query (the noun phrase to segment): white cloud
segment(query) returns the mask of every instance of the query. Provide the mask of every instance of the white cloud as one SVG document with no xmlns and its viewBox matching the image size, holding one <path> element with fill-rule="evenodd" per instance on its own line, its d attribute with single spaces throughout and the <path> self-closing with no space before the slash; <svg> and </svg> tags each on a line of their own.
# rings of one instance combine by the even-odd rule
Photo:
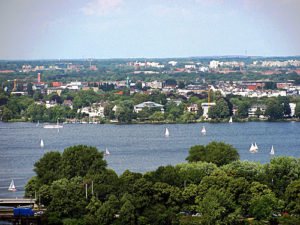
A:
<svg viewBox="0 0 300 225">
<path fill-rule="evenodd" d="M 83 13 L 86 15 L 105 15 L 110 13 L 118 9 L 119 9 L 123 2 L 123 0 L 93 0 L 89 2 L 82 8 Z"/>
</svg>

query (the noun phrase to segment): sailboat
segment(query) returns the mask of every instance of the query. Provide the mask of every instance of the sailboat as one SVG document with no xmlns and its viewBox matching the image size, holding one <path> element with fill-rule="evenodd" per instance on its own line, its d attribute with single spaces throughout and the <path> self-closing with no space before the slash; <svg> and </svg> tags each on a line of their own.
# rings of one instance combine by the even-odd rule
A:
<svg viewBox="0 0 300 225">
<path fill-rule="evenodd" d="M 257 152 L 258 149 L 258 146 L 257 145 L 255 141 L 254 146 Z"/>
<path fill-rule="evenodd" d="M 206 133 L 205 125 L 204 127 L 203 125 L 201 132 L 204 136 Z"/>
<path fill-rule="evenodd" d="M 270 151 L 270 155 L 274 155 L 275 153 L 273 145 L 272 146 Z"/>
<path fill-rule="evenodd" d="M 169 131 L 167 127 L 165 130 L 165 136 L 168 137 L 169 137 L 170 133 L 169 135 Z"/>
<path fill-rule="evenodd" d="M 16 190 L 16 188 L 14 184 L 14 181 L 12 180 L 8 189 L 8 191 L 15 192 Z"/>
<path fill-rule="evenodd" d="M 40 142 L 40 147 L 43 148 L 44 146 L 44 142 L 42 138 Z"/>
<path fill-rule="evenodd" d="M 233 121 L 232 117 L 230 117 L 229 122 L 230 123 L 234 122 Z"/>
<path fill-rule="evenodd" d="M 37 128 L 39 125 L 39 120 L 36 125 Z"/>
<path fill-rule="evenodd" d="M 106 156 L 110 155 L 110 153 L 108 149 L 106 148 L 104 155 Z"/>
<path fill-rule="evenodd" d="M 257 149 L 253 143 L 252 142 L 249 150 L 251 153 L 256 153 L 257 151 Z"/>
</svg>

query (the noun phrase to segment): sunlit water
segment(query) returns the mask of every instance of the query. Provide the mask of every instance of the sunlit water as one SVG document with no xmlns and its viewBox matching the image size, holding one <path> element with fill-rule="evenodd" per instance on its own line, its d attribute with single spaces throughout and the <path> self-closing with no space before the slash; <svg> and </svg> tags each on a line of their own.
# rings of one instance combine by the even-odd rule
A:
<svg viewBox="0 0 300 225">
<path fill-rule="evenodd" d="M 102 151 L 107 147 L 112 155 L 105 157 L 108 163 L 108 167 L 114 169 L 119 175 L 126 169 L 138 172 L 142 172 L 153 170 L 162 165 L 175 165 L 179 163 L 185 162 L 190 147 L 197 144 L 207 144 L 213 140 L 226 142 L 238 149 L 240 156 L 242 160 L 257 161 L 264 163 L 269 162 L 270 158 L 269 152 L 273 144 L 276 156 L 283 155 L 298 157 L 300 156 L 300 141 L 299 137 L 300 129 L 300 123 L 286 122 L 271 123 L 269 122 L 253 122 L 251 123 L 244 123 L 196 124 L 145 125 L 110 125 L 88 124 L 66 124 L 58 133 L 56 129 L 46 129 L 31 123 L 0 123 L 0 198 L 7 197 L 20 197 L 24 195 L 24 186 L 30 177 L 34 176 L 33 167 L 34 163 L 46 152 L 53 150 L 63 151 L 63 149 L 69 146 L 80 144 L 95 146 Z M 256 142 L 259 148 L 259 152 L 255 154 L 250 154 L 249 149 L 251 142 Z M 18 190 L 14 193 L 6 191 L 12 178 L 14 180 Z M 170 137 L 164 137 L 164 131 L 167 126 L 170 132 Z M 201 131 L 203 125 L 206 127 L 207 135 L 201 135 Z M 43 150 L 40 146 L 40 139 L 43 139 L 45 146 Z"/>
</svg>

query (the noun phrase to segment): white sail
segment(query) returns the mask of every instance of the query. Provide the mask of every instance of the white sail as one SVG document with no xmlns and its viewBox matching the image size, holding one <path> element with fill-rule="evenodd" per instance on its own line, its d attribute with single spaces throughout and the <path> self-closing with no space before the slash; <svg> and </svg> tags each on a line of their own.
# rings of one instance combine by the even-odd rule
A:
<svg viewBox="0 0 300 225">
<path fill-rule="evenodd" d="M 44 146 L 44 142 L 42 138 L 40 142 L 40 147 L 43 148 Z"/>
<path fill-rule="evenodd" d="M 257 150 L 254 144 L 252 142 L 249 150 L 251 153 L 256 153 L 257 151 Z"/>
<path fill-rule="evenodd" d="M 36 125 L 37 128 L 39 125 L 39 120 Z"/>
<path fill-rule="evenodd" d="M 275 153 L 275 151 L 273 145 L 272 145 L 270 153 L 270 155 L 274 155 Z"/>
<path fill-rule="evenodd" d="M 110 153 L 108 149 L 106 148 L 104 156 L 105 155 L 107 155 L 105 156 L 110 155 Z"/>
<path fill-rule="evenodd" d="M 232 117 L 230 117 L 229 122 L 230 123 L 234 122 L 233 121 Z"/>
<path fill-rule="evenodd" d="M 206 134 L 206 130 L 205 126 L 203 126 L 201 132 L 202 134 Z"/>
<path fill-rule="evenodd" d="M 257 151 L 258 149 L 258 147 L 255 141 L 254 146 Z"/>
<path fill-rule="evenodd" d="M 166 128 L 165 131 L 165 136 L 168 137 L 170 135 L 169 132 L 168 128 Z"/>
<path fill-rule="evenodd" d="M 12 180 L 8 189 L 8 191 L 10 191 L 15 192 L 16 190 L 16 188 L 14 184 L 14 181 Z"/>
</svg>

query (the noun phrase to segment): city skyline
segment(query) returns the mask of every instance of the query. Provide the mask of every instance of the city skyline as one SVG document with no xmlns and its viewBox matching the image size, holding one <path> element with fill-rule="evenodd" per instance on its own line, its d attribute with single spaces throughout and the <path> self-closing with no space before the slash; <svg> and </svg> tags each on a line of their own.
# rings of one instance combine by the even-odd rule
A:
<svg viewBox="0 0 300 225">
<path fill-rule="evenodd" d="M 84 58 L 153 58 L 232 55 L 279 56 L 300 55 L 300 46 L 297 42 L 297 38 L 300 33 L 300 26 L 296 23 L 300 19 L 296 12 L 300 9 L 300 3 L 296 0 L 280 0 L 275 2 L 270 0 L 209 0 L 189 0 L 185 1 L 175 0 L 160 1 L 156 0 L 146 0 L 142 2 L 135 0 L 79 0 L 75 2 L 69 0 L 61 1 L 14 0 L 0 3 L 0 18 L 2 30 L 0 40 L 0 59 L 62 59 L 71 58 L 75 59 Z"/>
</svg>

